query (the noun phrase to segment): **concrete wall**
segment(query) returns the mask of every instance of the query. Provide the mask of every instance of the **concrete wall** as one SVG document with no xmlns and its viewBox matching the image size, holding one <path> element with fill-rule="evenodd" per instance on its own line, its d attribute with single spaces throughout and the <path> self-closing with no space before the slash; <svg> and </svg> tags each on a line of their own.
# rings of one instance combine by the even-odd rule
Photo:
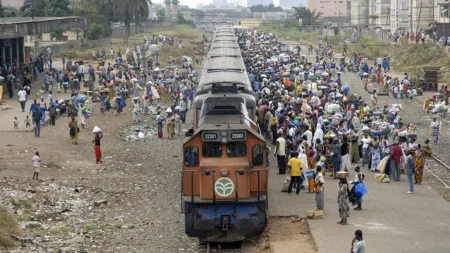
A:
<svg viewBox="0 0 450 253">
<path fill-rule="evenodd" d="M 3 23 L 0 27 L 0 38 L 11 38 L 24 37 L 28 35 L 34 35 L 38 34 L 49 33 L 58 30 L 66 31 L 84 27 L 85 18 L 81 17 L 75 17 L 71 18 L 69 17 L 67 18 L 36 18 L 36 20 L 31 21 L 27 19 L 23 21 L 18 18 L 14 18 L 10 19 L 14 22 L 7 22 Z M 14 23 L 15 19 L 18 22 Z"/>
<path fill-rule="evenodd" d="M 345 0 L 309 0 L 308 3 L 308 7 L 310 10 L 314 10 L 322 12 L 322 17 L 333 17 L 346 16 L 348 15 L 347 10 L 347 1 Z"/>
<path fill-rule="evenodd" d="M 66 53 L 67 54 L 72 50 L 81 48 L 81 41 L 67 41 L 69 42 L 62 43 L 60 42 L 56 44 L 48 43 L 43 42 L 41 46 L 34 48 L 33 49 L 34 55 L 38 55 L 41 53 L 46 54 L 46 50 L 49 46 L 52 50 L 53 54 L 57 55 Z M 85 40 L 84 43 L 91 48 L 109 48 L 111 38 L 102 38 L 104 39 L 94 40 Z"/>
<path fill-rule="evenodd" d="M 370 37 L 376 38 L 387 44 L 391 43 L 390 42 L 389 37 L 390 37 L 389 33 L 381 30 L 374 30 L 362 29 L 361 32 L 361 36 Z"/>
</svg>

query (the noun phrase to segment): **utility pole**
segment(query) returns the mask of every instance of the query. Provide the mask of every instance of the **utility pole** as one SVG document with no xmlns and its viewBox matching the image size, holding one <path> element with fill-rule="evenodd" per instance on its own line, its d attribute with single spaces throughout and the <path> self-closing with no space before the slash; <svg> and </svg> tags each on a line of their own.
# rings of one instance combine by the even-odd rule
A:
<svg viewBox="0 0 450 253">
<path fill-rule="evenodd" d="M 416 27 L 416 34 L 417 34 L 420 22 L 421 13 L 422 7 L 422 2 L 420 5 L 419 14 Z"/>
<path fill-rule="evenodd" d="M 410 0 L 409 12 L 410 20 L 410 33 L 414 32 L 413 31 L 413 16 L 412 18 L 413 14 L 413 0 Z"/>
</svg>

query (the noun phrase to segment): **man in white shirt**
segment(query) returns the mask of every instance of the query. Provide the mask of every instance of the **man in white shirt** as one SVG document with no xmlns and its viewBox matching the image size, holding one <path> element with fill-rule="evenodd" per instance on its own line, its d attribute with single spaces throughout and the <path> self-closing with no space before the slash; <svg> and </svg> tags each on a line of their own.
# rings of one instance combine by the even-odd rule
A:
<svg viewBox="0 0 450 253">
<path fill-rule="evenodd" d="M 27 95 L 26 91 L 25 91 L 22 86 L 22 89 L 21 87 L 18 93 L 19 101 L 21 105 L 22 112 L 24 112 L 26 100 L 27 100 Z"/>
<path fill-rule="evenodd" d="M 279 174 L 286 174 L 286 141 L 282 135 L 280 135 L 280 136 L 276 141 L 276 148 L 274 152 L 274 156 L 277 157 L 277 160 L 279 171 L 278 175 Z"/>
<path fill-rule="evenodd" d="M 114 51 L 112 47 L 110 50 L 111 59 L 113 60 L 114 58 Z"/>
<path fill-rule="evenodd" d="M 304 127 L 306 128 L 306 132 L 305 130 L 304 134 L 307 138 L 308 147 L 311 147 L 312 145 L 312 139 L 313 135 L 309 128 L 309 126 Z"/>
<path fill-rule="evenodd" d="M 355 233 L 355 237 L 352 241 L 352 253 L 365 253 L 366 244 L 363 238 L 362 231 L 360 230 L 356 230 Z"/>
<path fill-rule="evenodd" d="M 80 64 L 78 70 L 79 78 L 80 82 L 83 82 L 84 80 L 84 65 Z"/>
</svg>

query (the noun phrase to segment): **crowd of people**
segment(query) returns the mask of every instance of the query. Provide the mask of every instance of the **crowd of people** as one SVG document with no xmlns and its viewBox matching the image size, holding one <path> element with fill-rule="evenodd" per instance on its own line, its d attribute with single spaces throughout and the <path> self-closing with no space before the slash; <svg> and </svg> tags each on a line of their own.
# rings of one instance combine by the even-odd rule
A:
<svg viewBox="0 0 450 253">
<path fill-rule="evenodd" d="M 325 174 L 330 174 L 331 178 L 339 179 L 339 188 L 337 200 L 341 219 L 338 224 L 345 225 L 350 214 L 350 206 L 354 205 L 356 210 L 362 210 L 363 195 L 367 193 L 364 183 L 365 175 L 363 170 L 376 173 L 378 182 L 399 181 L 402 173 L 407 174 L 409 185 L 408 193 L 414 193 L 414 185 L 422 182 L 425 157 L 433 152 L 428 139 L 421 145 L 416 142 L 417 135 L 414 123 L 405 124 L 400 116 L 402 105 L 395 104 L 379 106 L 375 91 L 370 101 L 364 101 L 362 97 L 350 92 L 350 86 L 341 80 L 341 67 L 332 59 L 327 59 L 326 55 L 317 55 L 315 61 L 308 61 L 307 57 L 301 54 L 302 47 L 282 44 L 271 34 L 252 31 L 239 33 L 244 60 L 257 98 L 256 120 L 264 136 L 275 145 L 274 153 L 278 167 L 278 174 L 283 175 L 289 172 L 291 177 L 286 183 L 289 194 L 294 186 L 298 195 L 302 186 L 309 192 L 316 192 L 317 209 L 323 210 L 323 187 Z M 370 77 L 384 89 L 390 91 L 399 90 L 398 94 L 392 94 L 399 98 L 410 98 L 410 93 L 417 95 L 417 91 L 407 87 L 409 83 L 406 73 L 402 81 L 385 76 L 390 69 L 388 57 L 378 57 L 371 68 L 363 56 L 353 56 L 352 61 L 366 88 Z M 347 181 L 347 172 L 351 170 L 351 163 L 358 164 L 354 169 L 356 173 L 355 180 Z M 440 125 L 432 123 L 432 139 L 438 139 Z M 326 44 L 327 48 L 331 48 L 330 42 Z"/>
</svg>

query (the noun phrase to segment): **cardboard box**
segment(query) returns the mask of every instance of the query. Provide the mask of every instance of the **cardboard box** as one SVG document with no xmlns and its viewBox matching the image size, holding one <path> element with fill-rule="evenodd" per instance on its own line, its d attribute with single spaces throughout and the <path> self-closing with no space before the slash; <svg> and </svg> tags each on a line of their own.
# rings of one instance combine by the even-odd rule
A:
<svg viewBox="0 0 450 253">
<path fill-rule="evenodd" d="M 307 218 L 310 219 L 322 219 L 324 214 L 323 210 L 308 210 L 306 214 Z"/>
</svg>

